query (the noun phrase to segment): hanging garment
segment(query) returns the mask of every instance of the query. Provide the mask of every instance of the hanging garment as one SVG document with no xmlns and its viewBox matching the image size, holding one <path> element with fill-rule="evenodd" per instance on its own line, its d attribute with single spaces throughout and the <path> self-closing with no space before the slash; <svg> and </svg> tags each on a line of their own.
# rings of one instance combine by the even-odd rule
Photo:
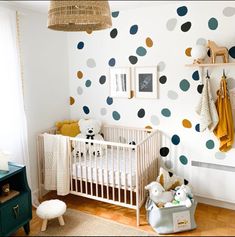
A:
<svg viewBox="0 0 235 237">
<path fill-rule="evenodd" d="M 227 151 L 231 149 L 233 144 L 234 138 L 234 127 L 233 123 L 232 110 L 229 95 L 227 88 L 226 78 L 223 76 L 220 83 L 220 88 L 217 92 L 217 94 L 216 107 L 218 112 L 219 118 L 219 122 L 217 126 L 214 131 L 214 133 L 220 141 L 220 148 L 219 146 L 220 151 L 226 152 Z"/>
<path fill-rule="evenodd" d="M 208 128 L 211 131 L 213 131 L 216 126 L 217 125 L 219 120 L 218 115 L 216 108 L 215 103 L 212 96 L 210 86 L 210 82 L 209 77 L 206 77 L 202 93 L 200 100 L 196 108 L 196 112 L 200 115 L 200 133 Z"/>
</svg>

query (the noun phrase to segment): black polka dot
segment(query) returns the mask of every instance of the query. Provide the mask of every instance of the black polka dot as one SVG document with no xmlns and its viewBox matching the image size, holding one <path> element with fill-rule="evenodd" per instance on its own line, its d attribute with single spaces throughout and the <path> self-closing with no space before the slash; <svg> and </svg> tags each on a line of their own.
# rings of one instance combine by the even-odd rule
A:
<svg viewBox="0 0 235 237">
<path fill-rule="evenodd" d="M 187 22 L 181 25 L 181 30 L 184 32 L 186 32 L 190 30 L 192 24 L 190 23 L 192 22 Z"/>
<path fill-rule="evenodd" d="M 118 32 L 116 28 L 112 29 L 112 31 L 110 32 L 110 36 L 111 38 L 115 38 L 117 36 Z"/>
<path fill-rule="evenodd" d="M 160 155 L 164 157 L 166 157 L 169 153 L 169 148 L 167 147 L 162 147 L 160 150 Z"/>
<path fill-rule="evenodd" d="M 201 84 L 199 86 L 198 84 L 197 90 L 199 94 L 201 94 L 203 89 L 203 86 L 205 85 Z"/>
<path fill-rule="evenodd" d="M 159 78 L 159 82 L 162 84 L 165 84 L 167 80 L 167 77 L 164 75 Z"/>
<path fill-rule="evenodd" d="M 129 59 L 130 63 L 134 65 L 135 64 L 138 62 L 138 58 L 135 56 L 129 56 Z"/>
<path fill-rule="evenodd" d="M 145 110 L 144 109 L 140 109 L 137 114 L 139 118 L 143 118 L 145 115 Z"/>
<path fill-rule="evenodd" d="M 234 46 L 230 48 L 229 51 L 229 55 L 233 58 L 235 58 L 235 46 Z"/>
<path fill-rule="evenodd" d="M 101 84 L 104 84 L 106 81 L 106 76 L 102 75 L 99 80 L 100 85 Z"/>
</svg>

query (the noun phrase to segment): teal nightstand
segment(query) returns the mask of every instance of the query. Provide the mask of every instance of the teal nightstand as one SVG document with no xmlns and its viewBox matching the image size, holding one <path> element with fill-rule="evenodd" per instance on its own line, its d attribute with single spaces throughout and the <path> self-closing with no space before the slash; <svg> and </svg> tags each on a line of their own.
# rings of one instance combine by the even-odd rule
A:
<svg viewBox="0 0 235 237">
<path fill-rule="evenodd" d="M 9 172 L 4 173 L 0 172 L 0 190 L 2 186 L 8 183 L 10 184 L 10 189 L 18 191 L 19 193 L 18 195 L 0 204 L 0 236 L 8 236 L 17 231 L 19 227 L 24 227 L 25 233 L 29 235 L 30 229 L 30 221 L 32 218 L 32 210 L 31 191 L 28 185 L 26 174 L 26 167 L 13 163 L 9 162 Z"/>
</svg>

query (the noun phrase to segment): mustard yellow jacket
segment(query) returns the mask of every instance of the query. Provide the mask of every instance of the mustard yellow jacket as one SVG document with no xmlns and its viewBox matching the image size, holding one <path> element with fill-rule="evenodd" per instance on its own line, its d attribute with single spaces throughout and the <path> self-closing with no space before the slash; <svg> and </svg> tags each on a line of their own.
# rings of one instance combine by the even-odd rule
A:
<svg viewBox="0 0 235 237">
<path fill-rule="evenodd" d="M 227 88 L 226 78 L 222 77 L 220 84 L 220 88 L 217 92 L 217 96 L 218 96 L 215 104 L 216 104 L 217 111 L 219 116 L 219 121 L 217 125 L 214 130 L 214 134 L 216 135 L 220 142 L 219 150 L 223 152 L 225 152 L 231 149 L 234 141 L 234 127 L 233 123 L 232 110 L 229 95 Z"/>
</svg>

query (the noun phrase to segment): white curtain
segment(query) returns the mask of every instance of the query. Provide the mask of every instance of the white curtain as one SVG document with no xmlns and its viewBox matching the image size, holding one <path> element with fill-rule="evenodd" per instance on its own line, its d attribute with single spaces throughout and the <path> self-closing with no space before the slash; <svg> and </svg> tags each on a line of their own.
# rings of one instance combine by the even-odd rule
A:
<svg viewBox="0 0 235 237">
<path fill-rule="evenodd" d="M 17 33 L 17 22 L 16 11 L 0 7 L 0 149 L 11 153 L 11 160 L 20 164 L 23 164 L 27 166 L 27 170 L 28 182 L 30 183 L 29 176 L 30 169 L 29 164 L 28 146 L 27 135 L 27 126 L 23 100 L 23 94 L 21 73 L 19 51 Z"/>
</svg>

